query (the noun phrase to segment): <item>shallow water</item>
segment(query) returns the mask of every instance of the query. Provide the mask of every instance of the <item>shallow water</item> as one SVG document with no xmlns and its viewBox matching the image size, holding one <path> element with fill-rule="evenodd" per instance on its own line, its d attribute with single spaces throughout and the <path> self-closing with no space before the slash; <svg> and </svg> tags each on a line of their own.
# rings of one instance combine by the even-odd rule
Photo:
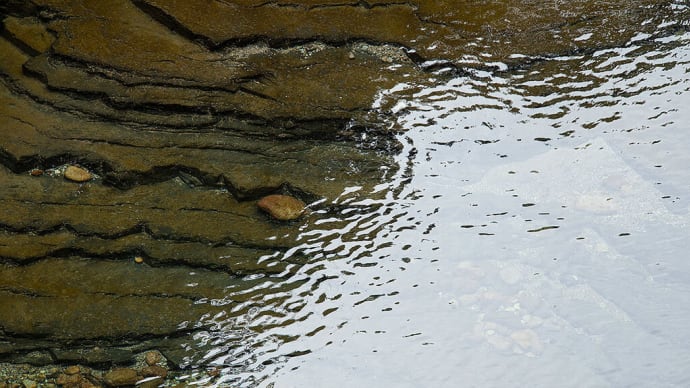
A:
<svg viewBox="0 0 690 388">
<path fill-rule="evenodd" d="M 403 84 L 382 93 L 376 107 L 393 112 L 390 126 L 399 127 L 404 148 L 398 159 L 401 169 L 377 189 L 377 196 L 352 186 L 333 203 L 341 209 L 337 216 L 308 218 L 295 248 L 267 257 L 265 261 L 309 257 L 284 284 L 258 282 L 241 305 L 198 323 L 212 326 L 194 339 L 214 347 L 202 360 L 220 369 L 220 378 L 208 377 L 205 368 L 191 369 L 188 379 L 223 386 L 307 386 L 450 387 L 461 386 L 604 387 L 636 386 L 677 387 L 690 385 L 690 264 L 688 260 L 690 209 L 690 114 L 686 109 L 690 100 L 690 35 L 683 29 L 674 34 L 660 24 L 657 35 L 637 35 L 625 45 L 581 54 L 526 61 L 520 66 L 497 63 L 456 78 L 440 73 L 426 85 Z M 199 303 L 224 304 L 223 299 Z M 238 299 L 230 291 L 227 300 Z"/>
</svg>

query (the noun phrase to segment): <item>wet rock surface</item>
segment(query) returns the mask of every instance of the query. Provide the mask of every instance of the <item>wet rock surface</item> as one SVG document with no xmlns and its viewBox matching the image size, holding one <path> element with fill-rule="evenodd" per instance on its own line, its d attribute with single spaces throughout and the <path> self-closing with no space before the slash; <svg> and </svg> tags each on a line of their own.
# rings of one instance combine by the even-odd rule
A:
<svg viewBox="0 0 690 388">
<path fill-rule="evenodd" d="M 187 337 L 204 329 L 203 319 L 239 305 L 235 314 L 247 313 L 242 304 L 257 295 L 256 285 L 270 283 L 272 292 L 287 292 L 300 285 L 289 278 L 309 258 L 293 255 L 290 262 L 270 258 L 274 252 L 290 250 L 300 229 L 328 216 L 328 202 L 353 185 L 368 193 L 396 169 L 391 156 L 397 149 L 395 129 L 385 125 L 386 108 L 375 112 L 370 108 L 380 92 L 401 82 L 427 82 L 435 77 L 457 76 L 467 69 L 494 69 L 492 62 L 524 67 L 544 57 L 619 45 L 632 37 L 624 25 L 662 16 L 663 1 L 615 2 L 611 7 L 630 11 L 611 14 L 596 1 L 562 3 L 512 2 L 383 1 L 379 3 L 330 1 L 210 1 L 203 8 L 186 2 L 150 0 L 120 1 L 38 0 L 1 4 L 0 71 L 0 312 L 0 360 L 37 365 L 76 363 L 103 367 L 128 364 L 138 352 L 158 348 L 174 367 L 185 364 Z M 256 207 L 257 200 L 269 194 L 289 194 L 307 203 L 324 198 L 320 210 L 290 223 L 271 222 Z M 573 37 L 592 34 L 573 47 Z"/>
<path fill-rule="evenodd" d="M 394 85 L 397 71 L 381 60 L 381 54 L 402 56 L 400 48 L 383 43 L 330 45 L 317 37 L 278 45 L 258 39 L 242 39 L 213 48 L 161 21 L 152 5 L 131 1 L 106 2 L 41 1 L 3 5 L 0 71 L 0 255 L 0 360 L 33 365 L 78 364 L 101 368 L 129 365 L 137 353 L 156 347 L 173 367 L 182 367 L 197 350 L 189 347 L 190 337 L 207 327 L 203 320 L 234 307 L 237 315 L 247 313 L 246 301 L 262 297 L 255 287 L 270 285 L 271 292 L 289 292 L 301 283 L 289 279 L 308 258 L 297 255 L 289 262 L 270 257 L 295 245 L 294 233 L 320 216 L 316 215 L 286 225 L 273 222 L 255 206 L 258 199 L 269 194 L 289 194 L 305 201 L 333 198 L 349 186 L 374 187 L 393 166 L 390 152 L 396 150 L 394 141 L 382 128 L 366 123 L 368 111 L 377 89 Z M 164 377 L 153 359 L 147 370 L 136 370 L 140 377 Z M 77 384 L 79 373 L 63 373 L 64 384 Z M 357 141 L 365 131 L 379 132 L 372 142 Z M 114 374 L 110 385 L 121 384 Z M 360 124 L 347 124 L 358 116 Z M 356 59 L 347 58 L 357 48 Z M 402 64 L 412 70 L 411 60 Z"/>
</svg>

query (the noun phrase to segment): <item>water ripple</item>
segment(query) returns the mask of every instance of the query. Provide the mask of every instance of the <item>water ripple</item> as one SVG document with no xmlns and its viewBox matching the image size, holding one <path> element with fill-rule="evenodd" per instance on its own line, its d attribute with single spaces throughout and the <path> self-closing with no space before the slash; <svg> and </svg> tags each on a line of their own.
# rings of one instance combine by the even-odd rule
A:
<svg viewBox="0 0 690 388">
<path fill-rule="evenodd" d="M 689 93 L 690 34 L 668 34 L 662 25 L 659 35 L 635 35 L 625 46 L 538 60 L 524 56 L 512 57 L 526 64 L 493 72 L 476 70 L 467 76 L 424 85 L 401 84 L 381 95 L 375 106 L 393 113 L 393 125 L 405 129 L 398 171 L 370 194 L 355 186 L 312 213 L 293 248 L 264 257 L 266 261 L 285 261 L 293 264 L 277 278 L 253 279 L 255 286 L 227 292 L 227 298 L 213 302 L 231 305 L 231 314 L 206 317 L 197 324 L 206 329 L 195 338 L 209 349 L 202 358 L 222 372 L 215 381 L 199 370 L 193 379 L 222 386 L 325 385 L 346 381 L 348 386 L 452 386 L 459 381 L 478 386 L 508 386 L 516 382 L 546 387 L 560 384 L 564 373 L 573 379 L 567 386 L 618 386 L 651 381 L 649 376 L 664 376 L 661 386 L 686 380 L 684 362 L 690 359 L 685 302 L 690 269 L 685 262 L 689 214 L 687 110 L 681 108 Z M 647 362 L 640 352 L 655 354 L 655 362 Z M 579 40 L 594 39 L 581 33 Z"/>
</svg>

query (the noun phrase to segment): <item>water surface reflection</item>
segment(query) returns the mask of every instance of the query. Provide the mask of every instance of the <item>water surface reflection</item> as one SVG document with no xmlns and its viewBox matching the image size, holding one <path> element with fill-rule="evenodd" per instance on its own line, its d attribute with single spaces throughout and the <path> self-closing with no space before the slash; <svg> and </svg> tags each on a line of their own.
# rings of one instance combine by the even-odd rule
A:
<svg viewBox="0 0 690 388">
<path fill-rule="evenodd" d="M 689 384 L 690 266 L 687 262 L 689 209 L 690 115 L 684 108 L 690 95 L 690 36 L 687 32 L 669 33 L 668 25 L 659 25 L 657 35 L 636 35 L 625 46 L 554 58 L 524 61 L 524 66 L 499 66 L 497 71 L 476 70 L 464 77 L 445 79 L 442 73 L 430 85 L 404 84 L 382 94 L 378 106 L 396 113 L 393 125 L 404 129 L 400 171 L 374 195 L 353 186 L 320 212 L 319 221 L 297 236 L 300 246 L 264 259 L 294 262 L 288 282 L 278 284 L 269 280 L 251 290 L 229 316 L 207 317 L 214 326 L 198 338 L 216 346 L 206 357 L 220 369 L 220 378 L 205 377 L 206 370 L 194 372 L 196 379 L 222 385 L 451 387 L 456 386 L 685 386 Z"/>
</svg>

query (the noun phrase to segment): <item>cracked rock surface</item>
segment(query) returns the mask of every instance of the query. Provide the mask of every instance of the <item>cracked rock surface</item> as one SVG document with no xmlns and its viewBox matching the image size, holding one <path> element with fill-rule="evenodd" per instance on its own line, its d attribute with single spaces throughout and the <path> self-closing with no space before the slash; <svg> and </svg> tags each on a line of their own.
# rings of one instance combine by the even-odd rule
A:
<svg viewBox="0 0 690 388">
<path fill-rule="evenodd" d="M 195 2 L 166 0 L 37 0 L 5 2 L 0 8 L 0 268 L 0 361 L 45 363 L 78 362 L 97 365 L 126 362 L 133 354 L 151 348 L 161 349 L 172 362 L 184 358 L 179 346 L 197 327 L 180 323 L 195 322 L 254 296 L 257 283 L 273 282 L 272 292 L 286 292 L 300 285 L 290 277 L 308 259 L 293 255 L 291 262 L 263 258 L 293 247 L 296 233 L 328 215 L 328 203 L 353 185 L 369 193 L 396 169 L 391 155 L 398 149 L 393 130 L 384 124 L 385 113 L 370 110 L 378 93 L 399 83 L 432 82 L 434 77 L 460 74 L 464 68 L 491 68 L 492 61 L 518 67 L 543 57 L 620 45 L 632 37 L 621 26 L 642 21 L 639 10 L 660 5 L 660 1 L 644 0 L 622 13 L 610 14 L 595 1 L 570 2 L 520 1 L 260 1 L 252 0 Z M 311 212 L 295 222 L 276 223 L 256 208 L 256 200 L 269 194 L 289 194 L 308 204 L 318 201 L 326 212 Z M 77 182 L 62 179 L 67 165 L 77 165 L 89 173 L 89 181 Z M 592 37 L 573 46 L 573 37 L 592 33 Z M 225 305 L 198 302 L 221 299 Z"/>
</svg>

